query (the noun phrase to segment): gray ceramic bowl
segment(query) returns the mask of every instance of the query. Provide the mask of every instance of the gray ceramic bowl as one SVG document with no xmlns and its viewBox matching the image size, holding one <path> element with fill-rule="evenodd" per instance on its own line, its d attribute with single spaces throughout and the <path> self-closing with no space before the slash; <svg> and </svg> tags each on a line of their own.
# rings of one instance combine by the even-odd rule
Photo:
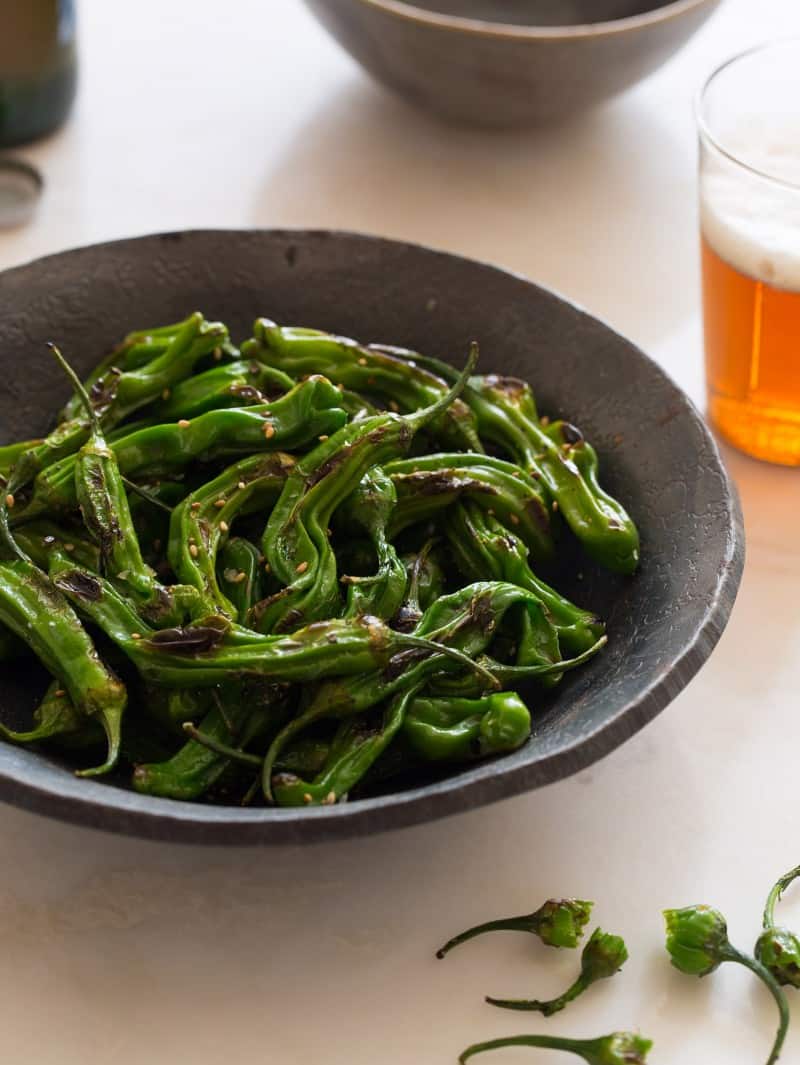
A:
<svg viewBox="0 0 800 1065">
<path fill-rule="evenodd" d="M 422 109 L 456 121 L 497 127 L 548 122 L 588 107 L 617 94 L 656 70 L 692 36 L 722 0 L 416 0 L 306 0 L 307 5 L 345 49 L 375 78 Z"/>
<path fill-rule="evenodd" d="M 326 808 L 291 810 L 204 806 L 136 795 L 119 782 L 80 780 L 54 758 L 0 743 L 0 797 L 50 815 L 120 832 L 206 843 L 298 842 L 368 832 L 433 819 L 544 784 L 580 770 L 627 739 L 668 704 L 708 657 L 728 619 L 744 563 L 739 506 L 713 440 L 692 404 L 645 354 L 600 322 L 544 289 L 493 267 L 403 243 L 333 232 L 199 231 L 146 237 L 72 250 L 0 274 L 0 442 L 39 435 L 69 391 L 44 342 L 55 338 L 82 372 L 130 328 L 178 319 L 196 307 L 229 323 L 235 338 L 247 337 L 255 315 L 266 314 L 282 322 L 313 325 L 370 340 L 404 345 L 460 362 L 472 338 L 482 346 L 481 370 L 512 373 L 534 382 L 542 411 L 576 421 L 600 450 L 604 482 L 629 508 L 642 531 L 642 568 L 634 579 L 615 578 L 584 562 L 566 567 L 558 586 L 607 619 L 610 645 L 586 667 L 569 675 L 545 702 L 537 693 L 534 738 L 515 754 L 397 792 Z M 45 683 L 28 664 L 4 666 L 0 683 L 0 718 L 19 725 Z"/>
</svg>

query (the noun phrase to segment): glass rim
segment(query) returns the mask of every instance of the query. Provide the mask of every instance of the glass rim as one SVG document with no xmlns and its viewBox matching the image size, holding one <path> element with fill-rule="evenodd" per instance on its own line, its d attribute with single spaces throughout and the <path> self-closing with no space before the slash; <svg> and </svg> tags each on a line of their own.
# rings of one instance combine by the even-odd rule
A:
<svg viewBox="0 0 800 1065">
<path fill-rule="evenodd" d="M 788 45 L 800 46 L 800 35 L 790 37 L 774 38 L 748 48 L 731 56 L 715 68 L 702 84 L 695 96 L 694 108 L 696 121 L 699 133 L 702 139 L 707 142 L 722 156 L 742 169 L 757 177 L 786 189 L 800 192 L 800 182 L 782 178 L 749 163 L 724 146 L 717 136 L 712 132 L 704 111 L 707 94 L 718 77 L 731 67 L 747 58 L 769 50 Z"/>
</svg>

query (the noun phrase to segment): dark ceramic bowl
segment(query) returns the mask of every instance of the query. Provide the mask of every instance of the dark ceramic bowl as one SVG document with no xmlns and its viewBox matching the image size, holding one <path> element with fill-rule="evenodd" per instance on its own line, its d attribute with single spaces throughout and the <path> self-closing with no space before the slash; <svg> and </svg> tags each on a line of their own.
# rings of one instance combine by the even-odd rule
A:
<svg viewBox="0 0 800 1065">
<path fill-rule="evenodd" d="M 460 362 L 472 338 L 480 341 L 482 370 L 509 373 L 533 381 L 543 412 L 568 417 L 584 430 L 600 452 L 604 482 L 627 505 L 642 531 L 642 566 L 633 579 L 614 578 L 585 563 L 560 575 L 559 586 L 608 620 L 609 646 L 587 666 L 567 676 L 544 704 L 538 694 L 533 739 L 515 754 L 397 792 L 327 808 L 282 810 L 207 806 L 139 796 L 119 782 L 80 780 L 52 757 L 0 743 L 0 798 L 50 815 L 115 831 L 174 840 L 215 843 L 299 842 L 369 832 L 433 819 L 551 782 L 581 769 L 621 744 L 665 707 L 707 659 L 728 619 L 742 572 L 744 546 L 739 505 L 712 438 L 691 402 L 643 352 L 594 318 L 533 283 L 490 266 L 403 243 L 337 232 L 201 231 L 142 237 L 58 254 L 0 274 L 0 442 L 39 435 L 68 391 L 44 344 L 52 337 L 83 372 L 127 330 L 178 319 L 197 308 L 228 323 L 235 338 L 246 337 L 257 314 L 421 350 Z M 43 684 L 30 667 L 4 667 L 0 684 L 0 717 L 17 721 Z"/>
<path fill-rule="evenodd" d="M 604 101 L 652 73 L 684 45 L 722 0 L 416 0 L 305 0 L 307 5 L 337 40 L 372 76 L 423 110 L 460 122 L 491 126 L 534 124 L 554 120 Z"/>
</svg>

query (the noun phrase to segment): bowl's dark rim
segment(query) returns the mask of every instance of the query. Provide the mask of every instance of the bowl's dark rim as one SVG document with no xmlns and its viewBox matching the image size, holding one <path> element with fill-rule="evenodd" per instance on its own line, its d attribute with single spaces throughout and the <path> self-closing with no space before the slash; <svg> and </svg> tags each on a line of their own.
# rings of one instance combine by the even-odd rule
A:
<svg viewBox="0 0 800 1065">
<path fill-rule="evenodd" d="M 670 4 L 640 14 L 603 22 L 561 26 L 530 26 L 484 20 L 430 11 L 405 0 L 356 0 L 360 4 L 427 27 L 454 31 L 477 36 L 512 39 L 522 41 L 568 40 L 614 36 L 678 19 L 695 9 L 717 6 L 722 0 L 675 0 Z"/>
<path fill-rule="evenodd" d="M 342 838 L 405 827 L 459 813 L 557 781 L 594 763 L 631 737 L 656 716 L 689 683 L 714 649 L 730 617 L 742 576 L 745 552 L 744 528 L 738 494 L 725 468 L 716 443 L 696 407 L 654 360 L 634 345 L 638 354 L 672 391 L 677 408 L 695 422 L 704 436 L 727 495 L 728 534 L 715 588 L 701 623 L 691 641 L 648 689 L 618 709 L 614 717 L 568 748 L 531 764 L 504 767 L 502 761 L 483 764 L 434 784 L 332 807 L 291 809 L 207 806 L 151 797 L 63 774 L 55 786 L 44 786 L 30 778 L 25 766 L 32 754 L 0 743 L 0 800 L 71 823 L 149 839 L 217 845 L 296 844 Z M 487 263 L 403 241 L 338 230 L 297 229 L 262 230 L 194 230 L 150 234 L 70 249 L 0 272 L 0 279 L 79 251 L 99 251 L 140 240 L 261 232 L 282 239 L 309 238 L 359 240 L 458 260 L 543 288 L 523 275 Z M 552 292 L 572 309 L 601 323 L 623 343 L 632 344 L 604 322 L 570 300 Z"/>
</svg>

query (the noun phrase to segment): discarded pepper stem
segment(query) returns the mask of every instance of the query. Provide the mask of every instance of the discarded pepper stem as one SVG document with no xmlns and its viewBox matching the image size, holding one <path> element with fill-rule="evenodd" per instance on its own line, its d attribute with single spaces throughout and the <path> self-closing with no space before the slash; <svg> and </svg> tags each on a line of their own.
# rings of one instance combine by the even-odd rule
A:
<svg viewBox="0 0 800 1065">
<path fill-rule="evenodd" d="M 461 1065 L 474 1055 L 496 1049 L 523 1046 L 564 1051 L 582 1058 L 589 1065 L 645 1065 L 647 1055 L 652 1046 L 652 1041 L 630 1032 L 617 1032 L 607 1036 L 589 1040 L 581 1040 L 545 1035 L 520 1035 L 496 1039 L 472 1045 L 462 1052 L 459 1058 Z"/>
<path fill-rule="evenodd" d="M 767 929 L 775 925 L 774 912 L 776 904 L 781 900 L 783 894 L 787 889 L 800 875 L 800 864 L 784 875 L 775 883 L 768 896 L 763 915 L 763 928 Z"/>
<path fill-rule="evenodd" d="M 547 945 L 571 949 L 576 947 L 591 913 L 593 902 L 576 899 L 550 899 L 532 913 L 485 922 L 477 925 L 453 937 L 436 952 L 436 957 L 442 959 L 455 947 L 468 940 L 491 931 L 521 931 L 536 935 Z"/>
<path fill-rule="evenodd" d="M 539 1012 L 548 1017 L 562 1010 L 595 983 L 614 976 L 628 959 L 628 952 L 622 937 L 605 933 L 598 927 L 593 933 L 586 945 L 582 954 L 580 974 L 570 987 L 561 995 L 551 1000 L 520 1000 L 498 999 L 487 996 L 486 1000 L 489 1004 L 507 1009 Z"/>
</svg>

